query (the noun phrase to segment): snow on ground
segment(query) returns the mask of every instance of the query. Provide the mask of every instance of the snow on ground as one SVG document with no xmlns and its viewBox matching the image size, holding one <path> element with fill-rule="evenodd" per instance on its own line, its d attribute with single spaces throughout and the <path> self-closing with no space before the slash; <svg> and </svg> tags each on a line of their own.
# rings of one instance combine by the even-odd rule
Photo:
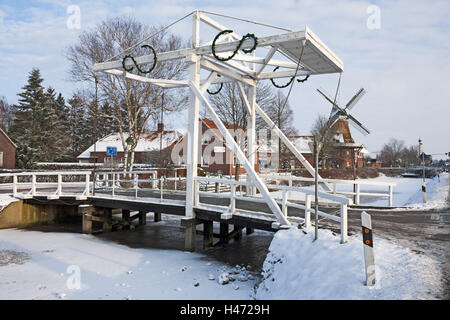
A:
<svg viewBox="0 0 450 320">
<path fill-rule="evenodd" d="M 4 208 L 9 205 L 9 204 L 13 202 L 18 201 L 18 200 L 14 198 L 10 195 L 6 194 L 0 194 L 0 215 L 3 208 Z"/>
<path fill-rule="evenodd" d="M 96 238 L 90 235 L 63 233 L 49 233 L 12 229 L 0 230 L 0 299 L 250 299 L 257 278 L 241 266 L 232 267 L 212 260 L 201 254 L 184 252 L 175 250 L 147 249 L 134 249 Z M 76 289 L 78 269 L 80 276 L 81 289 Z"/>
<path fill-rule="evenodd" d="M 426 256 L 418 254 L 380 238 L 374 238 L 374 246 L 377 284 L 372 287 L 365 286 L 365 277 L 362 240 L 360 236 L 350 236 L 347 244 L 340 244 L 338 237 L 333 235 L 330 230 L 319 230 L 319 240 L 314 242 L 314 232 L 312 228 L 306 235 L 303 230 L 295 229 L 277 231 L 270 246 L 268 255 L 264 263 L 263 272 L 264 279 L 257 289 L 255 298 L 260 299 L 433 299 L 441 286 L 441 272 L 436 262 Z"/>
<path fill-rule="evenodd" d="M 366 179 L 357 179 L 358 181 L 371 182 L 383 182 L 396 183 L 393 189 L 393 206 L 406 206 L 421 209 L 428 209 L 446 206 L 446 198 L 449 188 L 449 173 L 441 173 L 440 178 L 436 177 L 432 179 L 426 179 L 427 201 L 426 205 L 422 203 L 422 179 L 418 178 L 389 177 L 382 175 L 376 178 Z M 384 206 L 388 205 L 388 197 L 371 197 L 361 196 L 360 205 Z M 388 193 L 388 186 L 364 185 L 363 183 L 360 187 L 360 192 L 381 193 Z M 353 192 L 353 185 L 349 184 L 338 184 L 337 191 L 348 192 Z M 297 192 L 293 192 L 290 199 L 304 201 L 306 196 L 302 193 Z M 280 200 L 283 196 L 281 191 L 270 192 L 270 193 Z M 314 190 L 314 185 L 306 187 L 307 189 Z"/>
</svg>

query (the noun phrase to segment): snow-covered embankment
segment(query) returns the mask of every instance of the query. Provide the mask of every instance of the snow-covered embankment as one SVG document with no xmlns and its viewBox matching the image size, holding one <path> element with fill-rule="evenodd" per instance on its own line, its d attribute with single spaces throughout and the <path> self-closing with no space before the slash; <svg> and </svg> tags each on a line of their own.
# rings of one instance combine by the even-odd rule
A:
<svg viewBox="0 0 450 320">
<path fill-rule="evenodd" d="M 348 243 L 340 244 L 339 237 L 334 235 L 328 230 L 319 230 L 319 241 L 314 241 L 314 229 L 306 233 L 298 229 L 291 229 L 277 232 L 270 246 L 268 254 L 264 263 L 263 272 L 264 279 L 257 289 L 256 299 L 433 299 L 440 286 L 441 272 L 432 259 L 391 243 L 384 239 L 374 238 L 374 244 L 377 284 L 373 287 L 365 287 L 365 278 L 362 241 L 360 236 L 350 236 Z"/>
</svg>

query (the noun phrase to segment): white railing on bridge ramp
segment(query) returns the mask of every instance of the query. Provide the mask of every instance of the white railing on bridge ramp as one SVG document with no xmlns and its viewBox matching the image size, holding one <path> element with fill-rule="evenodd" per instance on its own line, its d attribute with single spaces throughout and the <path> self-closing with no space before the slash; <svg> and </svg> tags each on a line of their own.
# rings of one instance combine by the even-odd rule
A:
<svg viewBox="0 0 450 320">
<path fill-rule="evenodd" d="M 86 199 L 90 194 L 90 188 L 91 184 L 90 179 L 91 171 L 56 171 L 54 172 L 32 172 L 6 173 L 0 174 L 0 179 L 2 179 L 0 186 L 1 189 L 7 189 L 12 190 L 13 197 L 26 199 L 38 196 L 45 196 L 49 199 L 57 199 L 63 196 L 73 196 L 80 200 Z M 64 188 L 71 189 L 64 192 Z"/>
<path fill-rule="evenodd" d="M 270 220 L 275 220 L 271 226 L 276 229 L 284 227 L 278 221 L 277 217 L 273 214 L 239 209 L 236 208 L 236 200 L 258 203 L 266 203 L 266 199 L 262 197 L 252 196 L 248 196 L 243 193 L 242 187 L 255 187 L 252 183 L 245 181 L 241 181 L 209 177 L 196 177 L 196 183 L 205 182 L 230 185 L 230 193 L 218 193 L 214 192 L 198 191 L 195 196 L 195 203 L 196 207 L 201 208 L 210 209 L 211 205 L 200 202 L 200 195 L 211 197 L 224 198 L 229 199 L 230 202 L 228 207 L 222 206 L 222 210 L 221 219 L 230 219 L 235 215 L 263 218 Z M 314 190 L 300 187 L 273 185 L 268 185 L 269 189 L 282 190 L 282 199 L 277 201 L 280 205 L 284 216 L 290 221 L 299 223 L 302 222 L 306 228 L 311 227 L 311 213 L 315 213 L 315 209 L 311 206 L 314 194 Z M 348 233 L 347 218 L 347 206 L 351 204 L 351 200 L 345 197 L 324 192 L 318 192 L 319 202 L 322 198 L 329 202 L 336 203 L 339 207 L 338 215 L 323 212 L 319 210 L 318 215 L 326 219 L 332 220 L 340 224 L 341 243 L 347 242 Z M 304 205 L 300 203 L 292 202 L 290 198 L 293 193 L 301 193 L 305 195 L 306 200 Z M 304 215 L 302 218 L 288 215 L 288 208 L 296 208 L 304 211 Z M 220 206 L 214 205 L 215 209 Z"/>
<path fill-rule="evenodd" d="M 355 205 L 361 205 L 360 200 L 361 196 L 374 197 L 380 197 L 387 198 L 387 205 L 392 208 L 393 202 L 393 189 L 396 184 L 391 182 L 368 181 L 354 180 L 332 179 L 325 179 L 320 179 L 318 183 L 322 182 L 333 185 L 331 189 L 328 193 L 333 194 L 339 194 L 352 197 Z M 310 182 L 314 183 L 314 178 L 299 177 L 288 174 L 274 174 L 264 174 L 260 176 L 266 181 L 287 181 L 289 186 L 292 186 L 294 181 L 303 182 Z M 387 193 L 379 192 L 361 192 L 361 186 L 387 187 Z M 353 191 L 343 191 L 337 189 L 337 185 L 353 185 Z"/>
</svg>

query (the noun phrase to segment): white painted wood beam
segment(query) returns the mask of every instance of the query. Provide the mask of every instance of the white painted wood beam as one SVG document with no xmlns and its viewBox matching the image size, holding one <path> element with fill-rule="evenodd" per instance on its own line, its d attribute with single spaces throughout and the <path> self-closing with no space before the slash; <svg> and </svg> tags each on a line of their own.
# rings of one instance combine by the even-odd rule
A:
<svg viewBox="0 0 450 320">
<path fill-rule="evenodd" d="M 276 52 L 277 52 L 277 48 L 276 47 L 272 47 L 264 59 L 262 63 L 257 70 L 255 75 L 258 76 L 267 65 L 267 64 L 271 59 Z"/>
<path fill-rule="evenodd" d="M 252 181 L 260 192 L 263 198 L 273 213 L 278 219 L 279 222 L 284 225 L 290 225 L 290 223 L 282 213 L 276 201 L 271 196 L 267 187 L 252 167 L 250 163 L 237 143 L 224 125 L 215 111 L 200 91 L 200 89 L 192 82 L 190 82 L 190 87 L 192 91 L 211 114 L 214 122 L 218 128 L 220 132 L 225 138 L 227 146 L 238 158 L 240 162 L 244 167 L 247 173 L 251 178 Z"/>
<path fill-rule="evenodd" d="M 305 167 L 312 176 L 314 177 L 315 171 L 311 164 L 305 159 L 301 153 L 289 139 L 276 125 L 265 112 L 261 109 L 257 103 L 255 103 L 256 111 L 277 135 L 289 149 Z M 328 191 L 332 191 L 325 183 L 321 185 Z M 320 175 L 318 175 L 318 178 L 321 179 Z"/>
<path fill-rule="evenodd" d="M 240 81 L 246 84 L 251 85 L 255 84 L 255 80 L 250 79 L 245 77 L 234 71 L 226 68 L 218 64 L 213 62 L 206 59 L 201 59 L 201 67 L 207 70 L 216 72 L 227 77 L 235 80 Z"/>
</svg>

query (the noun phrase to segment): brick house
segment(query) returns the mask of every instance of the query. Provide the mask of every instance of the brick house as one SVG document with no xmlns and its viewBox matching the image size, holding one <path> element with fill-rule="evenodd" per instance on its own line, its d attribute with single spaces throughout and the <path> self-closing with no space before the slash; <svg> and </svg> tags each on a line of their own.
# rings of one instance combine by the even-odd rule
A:
<svg viewBox="0 0 450 320">
<path fill-rule="evenodd" d="M 349 126 L 348 121 L 339 119 L 333 127 L 335 131 L 333 145 L 334 149 L 326 159 L 319 159 L 319 164 L 325 160 L 327 168 L 353 168 L 356 160 L 356 168 L 362 168 L 367 167 L 366 157 L 368 156 L 369 152 L 363 145 L 357 145 L 352 137 Z M 314 161 L 312 152 L 309 146 L 309 144 L 313 142 L 313 136 L 290 136 L 289 138 L 310 164 L 313 165 Z M 304 167 L 296 157 L 288 151 L 288 155 L 283 155 L 284 159 L 289 160 L 289 163 L 284 163 L 283 166 L 290 169 Z"/>
<path fill-rule="evenodd" d="M 173 130 L 164 130 L 164 126 L 159 123 L 157 131 L 144 132 L 140 138 L 135 149 L 135 154 L 134 163 L 139 164 L 148 164 L 165 166 L 171 163 L 171 159 L 170 155 L 173 148 L 182 136 L 180 132 Z M 77 159 L 79 163 L 119 163 L 123 163 L 125 155 L 120 134 L 117 132 L 108 135 L 100 139 L 79 155 Z M 107 155 L 107 147 L 113 147 L 117 148 L 117 155 L 113 156 Z M 127 139 L 128 135 L 124 133 L 124 138 Z"/>
<path fill-rule="evenodd" d="M 8 137 L 4 131 L 0 128 L 0 169 L 14 169 L 15 167 L 16 150 L 16 146 L 12 140 Z"/>
<path fill-rule="evenodd" d="M 235 154 L 226 148 L 223 136 L 213 121 L 208 119 L 199 119 L 200 123 L 199 127 L 201 134 L 199 134 L 199 144 L 198 167 L 202 169 L 204 172 L 213 173 L 220 173 L 226 175 L 236 175 L 236 166 L 237 160 Z M 241 128 L 235 127 L 231 124 L 225 124 L 225 126 L 235 138 L 238 142 L 245 145 L 245 131 Z M 183 155 L 187 148 L 185 136 L 178 142 L 178 145 L 176 146 L 179 157 L 178 165 L 184 164 Z M 258 155 L 257 157 L 255 166 L 255 170 L 259 173 Z M 241 164 L 239 167 L 239 173 L 244 174 L 245 170 Z M 246 153 L 246 148 L 244 148 L 244 153 Z"/>
</svg>

